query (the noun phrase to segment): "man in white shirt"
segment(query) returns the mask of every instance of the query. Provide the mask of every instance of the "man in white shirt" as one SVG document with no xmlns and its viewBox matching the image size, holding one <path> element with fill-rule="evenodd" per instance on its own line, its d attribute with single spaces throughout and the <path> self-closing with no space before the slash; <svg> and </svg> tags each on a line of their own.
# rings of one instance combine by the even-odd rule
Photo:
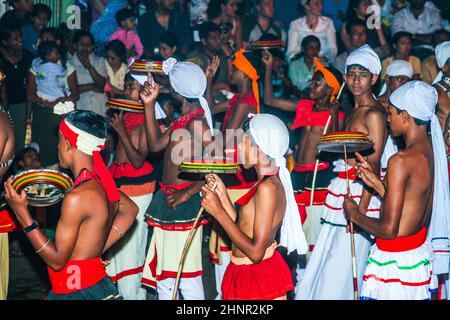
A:
<svg viewBox="0 0 450 320">
<path fill-rule="evenodd" d="M 441 17 L 439 9 L 430 1 L 425 2 L 425 0 L 409 0 L 409 5 L 395 14 L 391 28 L 391 34 L 393 35 L 400 31 L 405 31 L 413 34 L 413 43 L 414 47 L 423 47 L 432 49 L 431 45 L 432 37 L 432 33 L 443 28 L 443 21 Z"/>
</svg>

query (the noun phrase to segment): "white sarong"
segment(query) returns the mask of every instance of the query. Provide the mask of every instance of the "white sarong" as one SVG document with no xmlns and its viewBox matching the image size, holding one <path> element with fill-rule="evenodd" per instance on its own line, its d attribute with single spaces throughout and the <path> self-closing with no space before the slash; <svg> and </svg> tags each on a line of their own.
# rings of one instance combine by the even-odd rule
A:
<svg viewBox="0 0 450 320">
<path fill-rule="evenodd" d="M 346 232 L 347 221 L 342 207 L 347 190 L 346 180 L 338 177 L 332 180 L 328 188 L 329 192 L 326 199 L 325 209 L 321 217 L 322 227 L 313 251 L 309 258 L 305 272 L 299 285 L 296 289 L 296 299 L 302 300 L 307 299 L 321 300 L 325 299 L 336 300 L 353 300 L 353 279 L 352 272 L 351 239 L 350 233 Z M 369 234 L 363 231 L 359 231 L 354 234 L 357 260 L 358 288 L 361 289 L 362 281 L 369 250 L 373 242 Z M 381 203 L 378 197 L 373 196 L 368 206 L 367 216 L 378 218 Z M 358 181 L 350 181 L 350 192 L 354 200 L 359 203 L 363 189 L 362 183 Z M 334 162 L 336 172 L 345 172 L 345 164 L 342 159 Z"/>
</svg>

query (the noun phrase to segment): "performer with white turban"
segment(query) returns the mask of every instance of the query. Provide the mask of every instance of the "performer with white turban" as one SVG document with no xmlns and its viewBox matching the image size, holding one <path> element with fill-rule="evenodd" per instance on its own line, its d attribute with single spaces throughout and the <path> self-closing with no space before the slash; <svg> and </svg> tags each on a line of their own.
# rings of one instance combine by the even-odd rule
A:
<svg viewBox="0 0 450 320">
<path fill-rule="evenodd" d="M 449 116 L 450 112 L 450 65 L 449 61 L 450 55 L 450 41 L 446 41 L 436 46 L 435 51 L 437 64 L 440 69 L 440 71 L 433 84 L 436 89 L 438 93 L 438 108 L 437 113 L 441 127 L 444 131 L 446 121 Z"/>
<path fill-rule="evenodd" d="M 389 122 L 392 135 L 402 136 L 406 146 L 389 160 L 386 177 L 383 183 L 368 162 L 362 157 L 358 155 L 357 175 L 369 186 L 375 189 L 382 198 L 382 202 L 380 219 L 375 219 L 360 214 L 354 201 L 346 197 L 344 207 L 349 219 L 376 237 L 376 244 L 372 247 L 367 264 L 361 296 L 364 299 L 409 299 L 422 300 L 431 298 L 430 287 L 432 274 L 448 274 L 449 270 L 450 203 L 449 186 L 445 146 L 435 111 L 437 96 L 436 89 L 422 81 L 412 81 L 395 90 L 390 98 L 389 113 Z M 429 124 L 431 133 L 431 143 L 427 131 Z"/>
<path fill-rule="evenodd" d="M 163 70 L 169 77 L 173 98 L 182 104 L 182 115 L 162 134 L 160 130 L 155 111 L 156 100 L 159 92 L 159 85 L 153 82 L 150 73 L 140 93 L 141 100 L 144 104 L 146 132 L 150 150 L 155 153 L 165 149 L 163 174 L 159 189 L 154 195 L 146 214 L 148 224 L 154 228 L 144 268 L 142 283 L 146 285 L 157 289 L 159 299 L 164 300 L 172 298 L 178 267 L 185 242 L 193 225 L 200 206 L 200 199 L 199 192 L 205 181 L 192 182 L 178 178 L 178 165 L 185 160 L 191 160 L 192 156 L 201 157 L 203 153 L 203 148 L 210 148 L 217 143 L 212 141 L 212 123 L 211 114 L 206 100 L 203 96 L 206 90 L 207 80 L 201 68 L 190 62 L 177 62 L 173 57 L 163 62 Z M 183 298 L 187 300 L 204 300 L 204 293 L 202 279 L 203 274 L 201 248 L 202 242 L 202 226 L 209 221 L 203 218 L 199 222 L 196 233 L 186 257 L 179 287 Z M 221 144 L 214 150 L 222 150 Z M 192 150 L 199 153 L 191 155 Z"/>
<path fill-rule="evenodd" d="M 412 80 L 413 74 L 413 70 L 411 65 L 409 62 L 402 60 L 393 60 L 391 64 L 387 67 L 386 72 L 385 79 L 383 79 L 385 82 L 382 88 L 378 97 L 378 102 L 380 102 L 385 108 L 387 111 L 388 105 L 388 100 L 393 91 L 408 81 Z"/>
<path fill-rule="evenodd" d="M 261 300 L 286 299 L 287 292 L 294 289 L 291 273 L 286 263 L 280 254 L 275 250 L 278 245 L 275 239 L 278 230 L 281 225 L 280 236 L 280 245 L 286 247 L 289 253 L 295 250 L 302 255 L 307 253 L 308 247 L 302 228 L 297 205 L 294 197 L 292 185 L 284 156 L 289 146 L 289 136 L 287 128 L 281 120 L 273 115 L 263 114 L 257 114 L 248 123 L 244 124 L 245 133 L 239 145 L 239 157 L 245 168 L 255 167 L 259 179 L 248 192 L 235 203 L 240 204 L 239 218 L 236 222 L 237 213 L 230 199 L 226 193 L 224 184 L 218 176 L 213 174 L 207 175 L 208 186 L 218 183 L 215 193 L 205 186 L 201 189 L 203 194 L 202 205 L 222 226 L 232 241 L 232 252 L 231 261 L 224 275 L 222 286 L 222 295 L 224 300 L 249 300 L 254 299 Z"/>
<path fill-rule="evenodd" d="M 338 173 L 338 177 L 332 180 L 329 186 L 321 221 L 322 227 L 313 252 L 310 257 L 302 280 L 296 288 L 296 299 L 353 299 L 354 293 L 352 270 L 351 241 L 350 235 L 347 231 L 347 221 L 343 208 L 344 197 L 347 193 L 346 176 L 346 166 L 348 171 L 350 193 L 355 200 L 359 202 L 359 212 L 371 217 L 378 217 L 380 202 L 377 196 L 372 196 L 371 192 L 360 182 L 356 180 L 355 169 L 356 160 L 350 153 L 347 167 L 343 159 L 334 162 L 334 171 Z M 366 133 L 373 142 L 373 150 L 367 153 L 368 160 L 374 167 L 377 173 L 380 169 L 380 162 L 388 135 L 386 124 L 386 112 L 381 104 L 376 101 L 372 92 L 372 87 L 375 83 L 381 70 L 381 64 L 377 55 L 367 44 L 351 53 L 347 59 L 344 77 L 350 90 L 354 96 L 356 104 L 346 126 L 346 131 L 360 131 Z M 358 289 L 360 290 L 369 248 L 372 244 L 369 234 L 355 230 L 355 237 Z"/>
<path fill-rule="evenodd" d="M 146 161 L 149 151 L 145 130 L 145 123 L 144 114 L 140 113 L 127 112 L 123 114 L 115 114 L 111 120 L 111 127 L 116 131 L 118 138 L 114 163 L 109 168 L 119 189 L 132 199 L 139 208 L 139 212 L 133 227 L 105 256 L 109 263 L 106 268 L 108 274 L 117 285 L 120 293 L 126 300 L 146 300 L 147 293 L 145 289 L 141 287 L 142 273 L 147 251 L 148 226 L 144 219 L 144 215 L 151 201 L 155 188 L 155 182 L 152 165 Z M 139 101 L 140 84 L 128 73 L 125 77 L 125 98 L 131 101 Z"/>
</svg>

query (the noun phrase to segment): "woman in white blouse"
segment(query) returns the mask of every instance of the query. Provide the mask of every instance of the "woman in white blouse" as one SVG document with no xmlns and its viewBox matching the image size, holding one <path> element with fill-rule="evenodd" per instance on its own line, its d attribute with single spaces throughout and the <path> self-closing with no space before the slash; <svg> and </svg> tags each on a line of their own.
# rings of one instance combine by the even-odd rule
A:
<svg viewBox="0 0 450 320">
<path fill-rule="evenodd" d="M 334 63 L 337 54 L 336 32 L 332 19 L 322 16 L 322 8 L 323 10 L 322 0 L 302 0 L 302 4 L 307 12 L 307 15 L 293 21 L 290 25 L 288 36 L 288 46 L 286 55 L 288 60 L 301 51 L 301 43 L 303 38 L 309 35 L 313 35 L 320 39 L 321 45 L 321 49 L 319 55 L 322 61 L 326 60 L 330 63 Z"/>
</svg>

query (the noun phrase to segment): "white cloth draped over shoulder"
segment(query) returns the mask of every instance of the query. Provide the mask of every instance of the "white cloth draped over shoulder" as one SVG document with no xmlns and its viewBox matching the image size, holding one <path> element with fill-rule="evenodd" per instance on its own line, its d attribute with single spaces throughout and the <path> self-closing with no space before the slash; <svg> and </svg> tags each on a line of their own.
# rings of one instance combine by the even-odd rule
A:
<svg viewBox="0 0 450 320">
<path fill-rule="evenodd" d="M 279 169 L 279 176 L 284 188 L 287 203 L 285 215 L 282 223 L 281 230 L 280 244 L 288 249 L 288 253 L 297 250 L 297 253 L 301 255 L 306 254 L 308 250 L 308 245 L 303 231 L 297 204 L 295 200 L 290 174 L 286 166 L 286 160 L 284 156 L 288 150 L 289 144 L 289 134 L 287 128 L 283 122 L 275 116 L 268 114 L 256 114 L 250 121 L 249 126 L 251 135 L 262 152 L 275 160 L 275 164 Z"/>
<path fill-rule="evenodd" d="M 435 112 L 438 96 L 436 89 L 423 81 L 410 81 L 395 90 L 390 97 L 390 103 L 399 109 L 407 111 L 412 117 L 425 121 L 430 121 L 432 143 L 434 158 L 434 184 L 433 209 L 427 237 L 433 248 L 433 274 L 446 274 L 449 272 L 450 252 L 450 197 L 447 158 L 445 145 L 440 124 Z"/>
</svg>

